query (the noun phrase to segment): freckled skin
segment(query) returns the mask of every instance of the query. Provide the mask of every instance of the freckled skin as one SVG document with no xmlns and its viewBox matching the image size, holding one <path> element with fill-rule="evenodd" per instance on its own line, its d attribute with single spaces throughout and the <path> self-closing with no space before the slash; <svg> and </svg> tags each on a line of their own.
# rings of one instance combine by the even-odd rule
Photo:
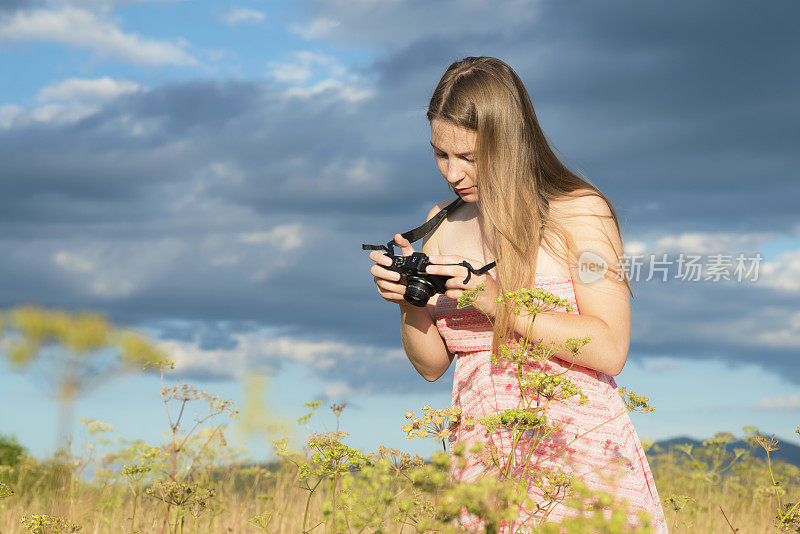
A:
<svg viewBox="0 0 800 534">
<path fill-rule="evenodd" d="M 431 144 L 437 166 L 444 179 L 454 188 L 474 187 L 472 191 L 457 194 L 469 205 L 459 208 L 463 211 L 471 210 L 481 226 L 480 215 L 475 208 L 478 199 L 477 188 L 477 171 L 474 161 L 474 149 L 477 137 L 476 133 L 435 118 L 431 123 Z M 369 257 L 378 265 L 373 265 L 370 271 L 381 295 L 388 301 L 403 304 L 402 296 L 406 289 L 404 285 L 398 283 L 400 275 L 382 267 L 391 264 L 390 260 L 379 251 L 373 251 Z M 459 277 L 462 281 L 466 276 L 466 269 L 462 266 L 455 267 L 434 265 L 429 268 L 428 272 Z M 443 256 L 439 258 L 431 259 L 432 263 L 457 263 L 466 258 L 471 265 L 478 266 L 483 263 L 473 258 L 450 256 Z M 398 233 L 394 237 L 396 243 L 400 248 L 400 253 L 406 257 L 415 251 L 410 243 Z M 447 282 L 447 287 L 457 291 L 450 291 L 448 296 L 458 297 L 461 289 L 465 289 L 464 285 L 458 285 L 455 278 Z M 488 275 L 472 276 L 469 287 L 482 281 L 491 286 L 496 282 Z"/>
<path fill-rule="evenodd" d="M 458 189 L 476 186 L 477 182 L 477 172 L 474 161 L 474 154 L 470 154 L 474 149 L 477 137 L 476 133 L 440 119 L 432 119 L 431 124 L 431 141 L 437 166 L 441 174 L 452 187 Z M 474 202 L 478 199 L 477 188 L 469 192 L 463 193 L 456 193 L 466 202 Z"/>
<path fill-rule="evenodd" d="M 467 204 L 462 209 L 478 221 L 479 232 L 483 233 L 483 220 L 475 207 L 478 199 L 477 184 L 477 171 L 474 152 L 477 136 L 475 132 L 440 119 L 433 119 L 431 123 L 431 144 L 437 166 L 443 177 L 453 189 L 473 188 L 466 192 L 455 192 Z M 461 296 L 463 290 L 470 289 L 482 283 L 487 289 L 478 293 L 478 299 L 481 309 L 493 310 L 498 287 L 494 279 L 489 274 L 473 275 L 467 285 L 460 283 L 466 276 L 466 268 L 462 266 L 452 266 L 466 259 L 472 266 L 480 266 L 484 263 L 474 258 L 455 255 L 430 256 L 431 263 L 444 265 L 431 265 L 427 271 L 433 274 L 440 274 L 453 277 L 445 284 L 450 291 L 444 294 L 453 298 Z"/>
</svg>

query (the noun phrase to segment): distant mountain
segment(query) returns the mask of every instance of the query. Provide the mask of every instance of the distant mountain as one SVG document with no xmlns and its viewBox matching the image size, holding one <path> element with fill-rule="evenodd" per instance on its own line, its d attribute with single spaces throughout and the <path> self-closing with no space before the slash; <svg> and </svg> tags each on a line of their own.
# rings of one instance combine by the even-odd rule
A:
<svg viewBox="0 0 800 534">
<path fill-rule="evenodd" d="M 782 440 L 776 437 L 778 444 L 781 448 L 775 451 L 770 451 L 770 458 L 774 460 L 778 459 L 794 465 L 800 467 L 800 446 Z M 702 446 L 702 440 L 698 440 L 685 436 L 681 436 L 655 442 L 665 452 L 674 448 L 675 445 L 690 444 L 696 447 Z M 732 452 L 736 448 L 743 448 L 750 451 L 750 445 L 741 440 L 736 440 L 727 444 L 727 449 Z M 763 448 L 759 446 L 754 451 L 754 456 L 758 458 L 762 458 L 766 459 L 766 454 Z M 648 453 L 648 459 L 651 454 Z"/>
</svg>

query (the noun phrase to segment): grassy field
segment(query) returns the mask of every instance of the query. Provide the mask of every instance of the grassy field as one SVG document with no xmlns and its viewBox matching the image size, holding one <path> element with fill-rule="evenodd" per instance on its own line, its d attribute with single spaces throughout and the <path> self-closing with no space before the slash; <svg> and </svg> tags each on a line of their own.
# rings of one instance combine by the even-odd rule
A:
<svg viewBox="0 0 800 534">
<path fill-rule="evenodd" d="M 337 422 L 345 404 L 329 406 L 337 421 L 336 432 L 308 433 L 301 451 L 289 450 L 287 438 L 269 440 L 277 461 L 265 466 L 242 462 L 242 450 L 226 442 L 227 421 L 240 418 L 236 404 L 184 383 L 166 388 L 163 375 L 173 362 L 141 336 L 109 326 L 100 315 L 59 313 L 27 306 L 7 313 L 2 321 L 16 337 L 4 345 L 10 361 L 22 365 L 33 360 L 48 343 L 64 350 L 63 369 L 55 381 L 60 406 L 69 408 L 80 388 L 79 369 L 102 349 L 118 348 L 120 367 L 131 364 L 160 371 L 168 439 L 158 444 L 120 440 L 106 423 L 80 419 L 89 440 L 78 449 L 69 444 L 48 460 L 33 459 L 12 437 L 0 437 L 0 533 L 246 533 L 365 533 L 460 532 L 454 522 L 464 508 L 484 521 L 487 532 L 530 532 L 553 533 L 649 533 L 645 518 L 637 518 L 614 495 L 584 487 L 580 478 L 560 469 L 544 469 L 530 455 L 522 466 L 493 448 L 491 439 L 466 451 L 462 442 L 427 459 L 381 446 L 370 454 L 350 447 Z M 699 444 L 677 445 L 665 451 L 650 443 L 644 443 L 672 533 L 733 533 L 748 534 L 800 532 L 800 467 L 771 457 L 781 444 L 753 427 L 744 427 L 742 437 L 724 431 Z M 418 417 L 412 410 L 404 414 L 409 422 L 400 428 L 410 438 L 433 440 L 445 447 L 452 432 L 461 425 L 483 425 L 490 437 L 499 430 L 511 433 L 515 443 L 522 434 L 535 445 L 555 430 L 546 415 L 549 403 L 586 398 L 579 388 L 559 374 L 540 369 L 519 375 L 524 407 L 479 418 L 447 407 L 436 410 L 426 404 Z M 513 342 L 505 345 L 503 358 L 516 362 L 543 362 L 561 348 L 577 353 L 590 339 L 572 339 L 557 348 Z M 451 453 L 460 464 L 466 453 L 481 454 L 489 473 L 472 484 L 451 481 Z M 621 387 L 618 391 L 628 412 L 653 412 L 647 398 Z M 529 497 L 519 468 L 533 467 L 534 480 L 545 496 L 537 501 Z M 575 509 L 575 516 L 556 524 L 546 518 L 558 502 Z M 559 304 L 557 297 L 532 290 L 523 300 Z M 304 404 L 310 411 L 296 421 L 303 427 L 319 412 L 320 400 Z M 531 511 L 526 525 L 520 525 L 519 510 Z M 189 413 L 201 407 L 203 415 L 190 420 Z M 529 395 L 546 402 L 530 404 Z M 70 429 L 69 420 L 61 422 L 62 429 Z"/>
<path fill-rule="evenodd" d="M 449 460 L 442 452 L 431 462 L 383 447 L 368 456 L 347 447 L 345 432 L 310 435 L 304 451 L 286 451 L 286 440 L 272 443 L 281 460 L 267 465 L 247 465 L 231 460 L 242 451 L 227 451 L 222 425 L 199 428 L 179 448 L 170 443 L 155 448 L 137 442 L 95 458 L 88 450 L 80 456 L 61 454 L 42 462 L 25 455 L 12 439 L 4 438 L 0 444 L 0 532 L 79 532 L 87 533 L 138 532 L 316 532 L 456 532 L 436 520 L 453 516 L 444 504 L 448 490 L 461 497 L 467 494 L 449 486 L 446 475 Z M 753 448 L 730 451 L 724 446 L 736 437 L 725 432 L 697 447 L 678 447 L 666 452 L 649 447 L 648 454 L 672 533 L 745 533 L 800 532 L 800 521 L 795 509 L 778 529 L 777 510 L 790 508 L 800 495 L 800 470 L 795 465 L 758 458 L 753 454 L 757 447 L 773 449 L 779 444 L 752 429 L 745 439 Z M 98 443 L 108 442 L 109 427 L 95 421 L 83 421 Z M 469 496 L 477 502 L 504 495 L 500 490 Z M 575 525 L 568 532 L 591 532 L 589 525 Z M 608 524 L 605 532 L 634 532 Z M 334 531 L 331 510 L 337 508 L 337 523 Z"/>
</svg>

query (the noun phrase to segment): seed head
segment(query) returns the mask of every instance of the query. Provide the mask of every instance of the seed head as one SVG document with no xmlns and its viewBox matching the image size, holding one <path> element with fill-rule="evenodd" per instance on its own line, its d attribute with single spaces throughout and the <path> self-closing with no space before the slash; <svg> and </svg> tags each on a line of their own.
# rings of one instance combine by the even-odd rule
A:
<svg viewBox="0 0 800 534">
<path fill-rule="evenodd" d="M 760 433 L 756 433 L 753 437 L 754 441 L 759 445 L 767 452 L 771 452 L 777 450 L 781 448 L 778 444 L 778 440 L 774 439 L 774 435 L 768 437 L 765 435 Z"/>
</svg>

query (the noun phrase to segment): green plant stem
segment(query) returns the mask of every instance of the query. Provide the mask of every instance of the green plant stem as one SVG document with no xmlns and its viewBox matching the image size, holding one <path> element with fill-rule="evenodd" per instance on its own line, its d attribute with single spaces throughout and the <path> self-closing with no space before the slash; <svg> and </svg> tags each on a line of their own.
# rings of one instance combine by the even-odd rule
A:
<svg viewBox="0 0 800 534">
<path fill-rule="evenodd" d="M 536 435 L 533 444 L 529 451 L 524 463 L 525 467 L 522 474 L 523 478 L 527 476 L 530 465 L 530 458 L 532 454 L 539 444 L 540 437 L 541 431 L 541 427 L 536 429 Z M 552 400 L 548 399 L 543 410 L 545 414 L 548 408 L 551 401 Z"/>
<path fill-rule="evenodd" d="M 539 525 L 543 524 L 546 520 L 546 519 L 549 515 L 554 509 L 557 502 L 555 499 L 549 499 L 548 504 L 543 508 L 545 511 L 539 523 Z"/>
<path fill-rule="evenodd" d="M 332 534 L 336 534 L 336 514 L 335 510 L 336 510 L 335 506 L 336 486 L 336 469 L 337 465 L 334 465 L 334 471 L 332 479 L 331 493 L 332 513 Z"/>
<path fill-rule="evenodd" d="M 779 514 L 782 507 L 782 503 L 778 489 L 778 486 L 775 480 L 772 468 L 771 462 L 770 451 L 765 448 L 770 476 L 773 484 L 773 488 L 775 489 L 776 496 L 778 500 L 778 506 Z"/>
<path fill-rule="evenodd" d="M 514 438 L 509 456 L 506 463 L 505 470 L 503 476 L 507 479 L 510 467 L 513 463 L 515 450 L 520 436 L 522 433 L 520 429 L 514 428 L 515 433 Z"/>
<path fill-rule="evenodd" d="M 306 505 L 304 514 L 303 525 L 303 533 L 307 532 L 306 527 L 307 520 L 310 506 L 310 501 L 313 493 L 319 485 L 323 479 L 318 480 L 313 489 L 311 488 L 306 488 L 309 490 L 309 494 Z"/>
<path fill-rule="evenodd" d="M 800 506 L 800 499 L 787 511 L 787 513 L 782 516 L 779 510 L 779 515 L 781 515 L 780 520 L 775 531 L 776 534 L 780 532 L 781 527 L 788 517 L 790 517 L 795 510 Z"/>
<path fill-rule="evenodd" d="M 134 496 L 133 506 L 131 520 L 131 532 L 132 534 L 135 530 L 134 526 L 135 524 L 135 517 L 137 508 L 138 492 L 137 494 L 138 488 L 138 480 L 137 483 L 137 491 L 134 491 L 132 487 L 131 488 L 132 492 Z"/>
</svg>

